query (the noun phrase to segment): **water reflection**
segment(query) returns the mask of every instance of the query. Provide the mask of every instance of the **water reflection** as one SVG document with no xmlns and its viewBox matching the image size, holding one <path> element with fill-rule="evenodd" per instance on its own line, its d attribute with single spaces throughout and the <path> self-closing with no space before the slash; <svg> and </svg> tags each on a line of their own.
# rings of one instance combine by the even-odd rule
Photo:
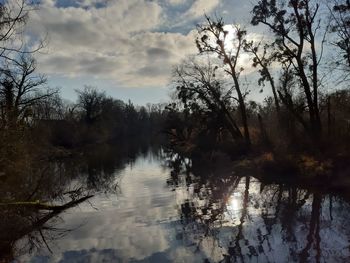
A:
<svg viewBox="0 0 350 263">
<path fill-rule="evenodd" d="M 229 160 L 220 159 L 213 163 L 201 160 L 191 160 L 156 147 L 140 147 L 136 144 L 123 147 L 103 146 L 85 150 L 82 155 L 54 162 L 44 169 L 50 176 L 41 177 L 39 171 L 29 178 L 15 179 L 19 190 L 6 200 L 28 200 L 33 202 L 31 206 L 9 205 L 0 207 L 3 216 L 0 220 L 1 255 L 5 263 L 15 258 L 24 262 L 347 262 L 350 257 L 349 245 L 350 229 L 347 223 L 350 209 L 348 202 L 339 196 L 283 184 L 262 183 L 255 178 L 253 174 L 236 172 Z M 9 182 L 4 184 L 1 193 L 9 193 L 13 186 Z M 37 208 L 43 204 L 51 205 L 50 209 Z"/>
<path fill-rule="evenodd" d="M 132 162 L 141 154 L 145 154 L 145 145 L 138 142 L 134 144 L 123 144 L 118 147 L 107 145 L 102 145 L 92 148 L 86 148 L 78 154 L 73 154 L 69 156 L 62 154 L 55 158 L 44 158 L 23 158 L 13 163 L 9 163 L 2 167 L 0 191 L 0 262 L 11 262 L 22 255 L 33 253 L 38 250 L 43 249 L 53 254 L 51 247 L 53 241 L 60 239 L 82 225 L 82 221 L 65 228 L 62 215 L 76 206 L 86 203 L 91 207 L 90 199 L 98 193 L 113 194 L 119 190 L 118 183 L 117 171 L 124 169 L 125 165 Z"/>
<path fill-rule="evenodd" d="M 180 157 L 175 154 L 169 154 L 167 165 L 172 168 L 171 177 L 167 184 L 174 189 L 183 200 L 179 207 L 183 226 L 183 238 L 191 241 L 195 251 L 202 251 L 207 255 L 210 262 L 345 262 L 350 259 L 349 242 L 349 228 L 346 223 L 349 213 L 349 204 L 340 197 L 333 197 L 329 194 L 280 184 L 272 184 L 266 185 L 260 182 L 251 175 L 239 176 L 232 175 L 232 171 L 225 170 L 228 164 L 219 163 L 215 166 L 209 166 L 198 160 L 194 161 L 182 160 L 182 164 L 179 163 Z M 185 193 L 179 188 L 180 182 L 187 187 Z"/>
</svg>

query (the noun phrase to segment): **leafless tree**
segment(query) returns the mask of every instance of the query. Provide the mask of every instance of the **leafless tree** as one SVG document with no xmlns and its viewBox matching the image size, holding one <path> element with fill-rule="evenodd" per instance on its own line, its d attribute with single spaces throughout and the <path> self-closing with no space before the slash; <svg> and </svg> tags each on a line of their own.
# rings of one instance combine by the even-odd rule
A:
<svg viewBox="0 0 350 263">
<path fill-rule="evenodd" d="M 349 80 L 350 74 L 350 0 L 333 0 L 332 4 L 329 8 L 331 15 L 332 20 L 331 27 L 331 31 L 336 35 L 337 39 L 330 44 L 336 46 L 339 51 L 339 56 L 337 56 L 336 67 L 341 69 L 345 74 L 343 80 Z"/>
<path fill-rule="evenodd" d="M 210 17 L 206 16 L 206 23 L 198 26 L 198 30 L 200 37 L 196 39 L 197 47 L 202 54 L 203 52 L 217 54 L 222 61 L 226 72 L 233 80 L 233 85 L 237 95 L 236 100 L 238 101 L 244 133 L 244 138 L 247 145 L 251 145 L 245 101 L 245 95 L 242 89 L 239 78 L 241 73 L 244 69 L 239 64 L 239 60 L 243 51 L 243 46 L 245 39 L 246 31 L 237 26 L 233 26 L 234 36 L 233 40 L 228 40 L 227 37 L 229 33 L 224 27 L 225 25 L 223 19 L 219 18 L 213 21 Z M 233 47 L 231 51 L 227 46 L 227 41 L 232 41 Z"/>
<path fill-rule="evenodd" d="M 42 48 L 45 43 L 39 39 L 36 46 L 29 48 L 27 44 L 22 37 L 30 12 L 37 9 L 37 5 L 33 3 L 26 0 L 12 0 L 10 1 L 4 1 L 0 3 L 0 62 L 3 64 L 8 64 L 9 62 L 18 63 L 17 59 L 21 56 L 25 54 L 32 54 L 36 52 Z"/>
<path fill-rule="evenodd" d="M 234 139 L 242 139 L 242 135 L 235 120 L 231 113 L 232 102 L 231 104 L 232 93 L 231 90 L 224 87 L 223 83 L 220 82 L 216 76 L 216 71 L 218 67 L 213 65 L 210 60 L 205 64 L 201 64 L 194 59 L 189 59 L 175 69 L 174 76 L 174 83 L 177 89 L 177 97 L 186 104 L 194 103 L 216 114 L 219 118 L 223 120 L 224 124 L 231 134 Z"/>
<path fill-rule="evenodd" d="M 46 82 L 46 78 L 42 75 L 36 73 L 36 61 L 29 55 L 23 55 L 14 63 L 12 63 L 5 68 L 0 69 L 0 98 L 1 116 L 4 126 L 10 127 L 23 120 L 30 112 L 32 106 L 39 101 L 47 98 L 58 92 L 56 90 L 51 90 L 47 87 L 43 92 L 42 87 Z"/>
<path fill-rule="evenodd" d="M 321 25 L 320 10 L 320 5 L 318 1 L 308 0 L 288 0 L 290 1 L 261 0 L 253 7 L 252 25 L 264 25 L 271 30 L 274 35 L 274 47 L 276 59 L 283 64 L 287 63 L 291 65 L 295 75 L 297 76 L 304 94 L 306 102 L 309 118 L 307 123 L 309 132 L 315 139 L 320 137 L 322 127 L 319 106 L 319 88 L 320 84 L 319 71 L 319 66 L 321 62 L 323 53 L 323 46 L 328 28 Z M 316 48 L 319 44 L 320 49 Z"/>
<path fill-rule="evenodd" d="M 76 90 L 76 91 L 78 95 L 78 104 L 81 109 L 82 109 L 84 116 L 84 118 L 87 124 L 92 124 L 97 118 L 101 113 L 102 107 L 102 101 L 106 99 L 106 96 L 104 92 L 101 92 L 97 90 L 97 88 L 90 86 L 84 86 L 86 87 L 82 90 Z"/>
</svg>

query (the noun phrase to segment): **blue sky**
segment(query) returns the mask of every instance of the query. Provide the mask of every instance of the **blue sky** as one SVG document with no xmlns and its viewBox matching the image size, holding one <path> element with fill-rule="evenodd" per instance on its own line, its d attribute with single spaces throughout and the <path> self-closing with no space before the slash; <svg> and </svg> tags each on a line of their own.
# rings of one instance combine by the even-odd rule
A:
<svg viewBox="0 0 350 263">
<path fill-rule="evenodd" d="M 104 91 L 111 96 L 124 100 L 130 99 L 138 104 L 153 103 L 169 100 L 169 84 L 172 68 L 189 55 L 196 53 L 195 38 L 195 25 L 201 21 L 204 13 L 221 15 L 229 22 L 249 23 L 248 17 L 252 6 L 251 1 L 237 0 L 41 0 L 40 8 L 31 14 L 28 26 L 29 35 L 39 38 L 45 38 L 46 47 L 36 56 L 38 63 L 38 70 L 48 76 L 48 84 L 53 87 L 61 87 L 63 98 L 75 100 L 75 89 L 81 89 L 85 85 L 93 85 Z"/>
</svg>

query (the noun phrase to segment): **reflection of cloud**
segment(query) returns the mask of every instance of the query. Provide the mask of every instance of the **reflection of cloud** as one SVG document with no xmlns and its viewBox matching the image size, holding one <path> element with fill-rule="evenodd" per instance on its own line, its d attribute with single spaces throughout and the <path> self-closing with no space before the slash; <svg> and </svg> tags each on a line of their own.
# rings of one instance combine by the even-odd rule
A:
<svg viewBox="0 0 350 263">
<path fill-rule="evenodd" d="M 172 249 L 168 249 L 163 252 L 156 252 L 142 259 L 128 258 L 123 257 L 123 251 L 116 249 L 103 249 L 99 250 L 94 248 L 86 250 L 87 249 L 79 250 L 68 250 L 63 253 L 61 257 L 59 257 L 52 259 L 46 256 L 38 256 L 33 258 L 30 262 L 41 263 L 51 262 L 54 263 L 58 262 L 63 263 L 75 263 L 79 262 L 84 263 L 107 262 L 131 262 L 135 263 L 148 262 L 160 262 L 165 263 L 169 262 L 174 262 L 179 259 L 183 262 L 203 262 L 203 260 L 200 256 L 197 261 L 195 258 L 194 260 L 192 252 L 185 248 L 179 247 L 173 247 Z"/>
<path fill-rule="evenodd" d="M 91 201 L 94 207 L 98 207 L 99 211 L 92 210 L 90 204 L 83 204 L 78 208 L 65 215 L 64 219 L 67 223 L 64 227 L 79 225 L 82 221 L 86 222 L 83 226 L 70 233 L 59 242 L 59 248 L 54 254 L 59 256 L 52 262 L 60 262 L 71 258 L 71 262 L 103 262 L 104 258 L 108 262 L 127 262 L 132 257 L 135 261 L 150 257 L 155 257 L 155 253 L 162 253 L 171 247 L 173 232 L 171 228 L 171 222 L 177 218 L 177 213 L 173 205 L 173 193 L 164 187 L 167 175 L 163 168 L 142 159 L 134 164 L 134 168 L 127 168 L 123 173 L 123 178 L 120 183 L 121 196 L 111 196 L 107 197 L 103 195 L 97 196 Z M 109 202 L 109 207 L 105 209 L 105 204 Z M 55 251 L 55 245 L 51 248 Z"/>
<path fill-rule="evenodd" d="M 38 256 L 23 262 L 202 262 L 207 258 L 212 262 L 220 262 L 226 254 L 239 251 L 234 247 L 239 245 L 244 261 L 281 262 L 299 262 L 298 254 L 306 244 L 313 212 L 313 202 L 304 190 L 298 189 L 294 200 L 299 203 L 299 198 L 307 197 L 306 202 L 298 209 L 291 208 L 291 190 L 277 185 L 263 185 L 252 177 L 247 185 L 244 177 L 231 193 L 230 184 L 216 189 L 223 193 L 218 202 L 222 201 L 225 206 L 227 201 L 225 192 L 230 193 L 228 205 L 243 210 L 243 201 L 246 197 L 246 216 L 241 219 L 241 210 L 237 221 L 227 225 L 228 218 L 219 219 L 211 225 L 209 232 L 204 226 L 207 221 L 191 220 L 181 225 L 177 209 L 187 198 L 197 208 L 203 208 L 213 196 L 197 190 L 205 188 L 210 191 L 216 186 L 208 181 L 193 188 L 199 181 L 187 187 L 186 181 L 181 179 L 181 186 L 172 192 L 165 186 L 170 172 L 158 163 L 146 158 L 138 160 L 130 167 L 123 171 L 121 185 L 122 196 L 98 196 L 91 202 L 101 210 L 95 211 L 86 203 L 77 208 L 68 211 L 63 220 L 77 226 L 86 218 L 88 223 L 63 238 L 57 246 L 51 246 L 55 255 Z M 327 262 L 346 262 L 350 255 L 348 237 L 350 233 L 347 224 L 350 209 L 349 205 L 340 200 L 324 198 L 318 211 L 320 223 L 319 236 L 322 257 Z M 315 256 L 314 245 L 310 249 L 310 260 Z M 219 174 L 213 173 L 212 178 L 218 178 Z M 330 209 L 332 209 L 332 221 L 330 217 Z M 108 208 L 103 206 L 109 202 Z"/>
<path fill-rule="evenodd" d="M 31 262 L 56 262 L 73 263 L 80 262 L 84 263 L 105 262 L 123 262 L 122 258 L 119 255 L 120 251 L 113 249 L 106 249 L 98 250 L 93 248 L 89 250 L 69 250 L 64 252 L 61 258 L 57 258 L 53 261 L 46 256 L 38 256 L 33 258 Z"/>
</svg>

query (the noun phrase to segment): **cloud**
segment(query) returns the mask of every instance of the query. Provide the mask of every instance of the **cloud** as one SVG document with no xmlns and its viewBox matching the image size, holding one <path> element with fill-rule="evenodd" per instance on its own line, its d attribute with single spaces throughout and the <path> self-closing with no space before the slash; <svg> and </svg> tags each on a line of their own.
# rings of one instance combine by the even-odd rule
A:
<svg viewBox="0 0 350 263">
<path fill-rule="evenodd" d="M 180 5 L 185 3 L 187 1 L 185 0 L 168 0 L 168 2 L 172 5 Z"/>
<path fill-rule="evenodd" d="M 73 5 L 68 5 L 69 1 L 44 0 L 39 10 L 32 14 L 28 27 L 28 31 L 31 36 L 38 37 L 44 32 L 48 32 L 48 44 L 43 53 L 37 56 L 40 71 L 49 75 L 54 75 L 71 77 L 82 76 L 104 79 L 111 79 L 125 87 L 164 86 L 168 82 L 172 67 L 189 54 L 197 51 L 194 42 L 194 31 L 186 33 L 170 32 L 157 32 L 158 28 L 165 22 L 166 18 L 163 8 L 158 2 L 145 0 L 128 0 L 108 1 L 84 0 L 78 1 Z M 197 8 L 195 2 L 187 12 L 194 14 Z"/>
<path fill-rule="evenodd" d="M 208 13 L 212 11 L 218 6 L 220 1 L 218 0 L 195 0 L 192 5 L 189 9 L 184 15 L 183 18 L 187 20 L 187 19 L 192 18 L 194 19 L 195 18 L 203 16 L 206 13 Z"/>
<path fill-rule="evenodd" d="M 213 13 L 213 11 L 217 11 L 221 5 L 219 0 L 200 0 L 184 1 L 183 3 L 179 3 L 182 1 L 174 1 L 179 2 L 174 9 L 176 14 L 171 22 L 171 26 L 175 28 L 183 28 L 185 29 L 189 27 L 194 28 L 196 24 L 201 21 L 205 14 L 209 15 Z M 172 16 L 172 14 L 169 15 Z"/>
<path fill-rule="evenodd" d="M 168 50 L 164 48 L 154 47 L 152 47 L 147 50 L 147 52 L 148 56 L 152 58 L 166 58 L 171 56 L 171 52 Z"/>
</svg>

